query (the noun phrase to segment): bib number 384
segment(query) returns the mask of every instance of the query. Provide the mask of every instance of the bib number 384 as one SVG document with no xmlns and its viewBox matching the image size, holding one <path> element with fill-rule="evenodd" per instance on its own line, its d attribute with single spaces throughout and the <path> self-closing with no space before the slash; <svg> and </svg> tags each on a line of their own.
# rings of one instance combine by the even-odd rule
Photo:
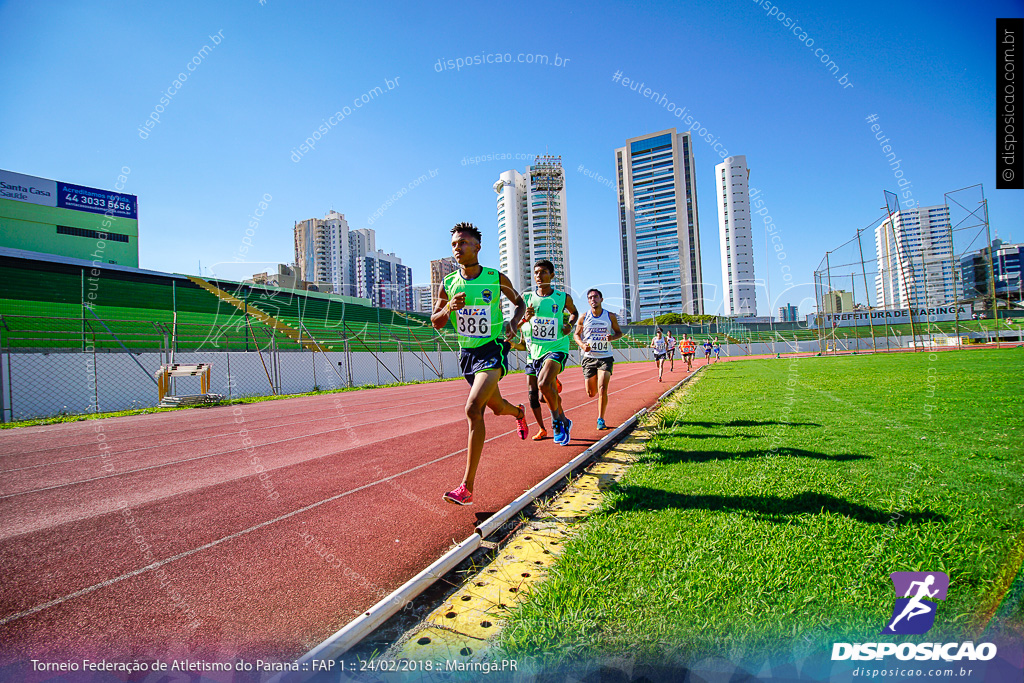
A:
<svg viewBox="0 0 1024 683">
<path fill-rule="evenodd" d="M 464 307 L 457 310 L 457 330 L 459 334 L 466 337 L 481 338 L 486 338 L 490 337 L 491 328 L 490 311 L 488 307 Z"/>
<path fill-rule="evenodd" d="M 556 318 L 534 317 L 531 321 L 531 335 L 534 341 L 552 341 L 556 339 Z"/>
</svg>

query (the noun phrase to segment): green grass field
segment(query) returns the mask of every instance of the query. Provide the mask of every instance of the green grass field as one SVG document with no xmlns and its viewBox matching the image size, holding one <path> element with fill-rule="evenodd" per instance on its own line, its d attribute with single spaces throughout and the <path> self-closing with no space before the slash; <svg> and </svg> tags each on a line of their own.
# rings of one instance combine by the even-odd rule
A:
<svg viewBox="0 0 1024 683">
<path fill-rule="evenodd" d="M 746 653 L 795 652 L 831 647 L 833 641 L 861 642 L 878 640 L 894 605 L 890 571 L 944 571 L 950 576 L 950 591 L 927 637 L 928 641 L 979 634 L 1019 568 L 1024 538 L 1024 349 L 729 362 L 710 366 L 662 418 L 663 429 L 594 516 L 584 523 L 540 589 L 509 619 L 501 644 L 512 655 L 550 664 L 622 654 L 660 663 L 712 653 L 739 663 Z M 1023 619 L 1019 602 L 1008 617 L 1018 625 Z"/>
</svg>

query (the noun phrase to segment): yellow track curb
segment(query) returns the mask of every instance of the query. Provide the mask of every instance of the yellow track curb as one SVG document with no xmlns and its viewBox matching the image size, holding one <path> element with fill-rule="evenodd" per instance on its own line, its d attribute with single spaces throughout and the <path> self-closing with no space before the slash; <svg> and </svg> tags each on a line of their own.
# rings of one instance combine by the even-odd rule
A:
<svg viewBox="0 0 1024 683">
<path fill-rule="evenodd" d="M 547 570 L 556 560 L 578 524 L 600 505 L 603 492 L 621 478 L 644 450 L 648 441 L 657 433 L 658 416 L 664 405 L 636 426 L 632 433 L 597 457 L 578 478 L 556 497 L 539 506 L 532 519 L 505 544 L 490 563 L 468 579 L 420 624 L 400 639 L 383 656 L 389 660 L 449 662 L 469 663 L 486 660 L 489 649 L 494 645 L 511 609 L 523 602 L 547 575 Z"/>
</svg>

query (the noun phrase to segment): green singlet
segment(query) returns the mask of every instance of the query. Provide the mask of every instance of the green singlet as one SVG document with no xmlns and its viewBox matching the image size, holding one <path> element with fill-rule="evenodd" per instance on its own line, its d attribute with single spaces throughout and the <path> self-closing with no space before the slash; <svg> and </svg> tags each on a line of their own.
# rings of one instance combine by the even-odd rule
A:
<svg viewBox="0 0 1024 683">
<path fill-rule="evenodd" d="M 563 316 L 566 298 L 565 292 L 554 289 L 550 295 L 542 296 L 534 290 L 524 293 L 524 299 L 527 306 L 534 306 L 534 317 L 522 327 L 523 334 L 531 360 L 537 360 L 551 352 L 569 352 L 570 337 L 562 334 Z"/>
<path fill-rule="evenodd" d="M 460 348 L 473 348 L 481 346 L 502 336 L 504 320 L 500 304 L 501 289 L 498 270 L 483 268 L 480 274 L 472 280 L 463 279 L 461 269 L 448 274 L 444 279 L 443 285 L 450 301 L 461 293 L 466 293 L 464 308 L 451 312 L 450 317 L 457 333 Z"/>
</svg>

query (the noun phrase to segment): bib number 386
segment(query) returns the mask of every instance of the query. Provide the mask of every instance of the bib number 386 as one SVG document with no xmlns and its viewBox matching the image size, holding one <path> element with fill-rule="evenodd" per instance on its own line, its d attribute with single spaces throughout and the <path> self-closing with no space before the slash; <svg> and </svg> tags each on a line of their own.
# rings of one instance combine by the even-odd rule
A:
<svg viewBox="0 0 1024 683">
<path fill-rule="evenodd" d="M 488 307 L 464 307 L 457 310 L 457 330 L 459 334 L 466 337 L 481 338 L 489 338 L 491 329 L 490 312 Z"/>
</svg>

